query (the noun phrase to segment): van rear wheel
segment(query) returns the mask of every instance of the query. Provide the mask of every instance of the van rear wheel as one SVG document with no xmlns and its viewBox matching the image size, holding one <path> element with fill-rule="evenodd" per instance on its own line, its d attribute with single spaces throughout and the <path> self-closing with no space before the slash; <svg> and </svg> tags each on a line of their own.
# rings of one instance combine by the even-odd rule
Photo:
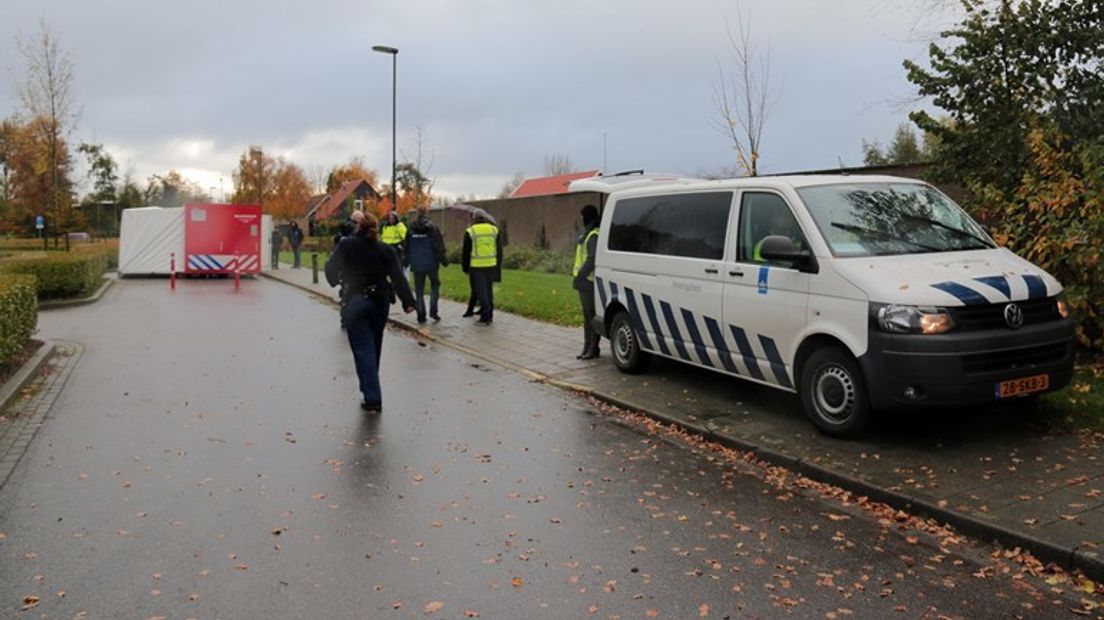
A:
<svg viewBox="0 0 1104 620">
<path fill-rule="evenodd" d="M 612 319 L 609 335 L 613 358 L 618 369 L 627 374 L 639 374 L 645 372 L 651 361 L 651 355 L 641 349 L 639 339 L 626 312 L 620 312 Z"/>
<path fill-rule="evenodd" d="M 807 360 L 801 372 L 800 394 L 805 413 L 817 429 L 826 434 L 837 437 L 855 437 L 863 431 L 871 417 L 871 409 L 864 377 L 856 360 L 846 351 L 836 346 L 815 351 Z"/>
</svg>

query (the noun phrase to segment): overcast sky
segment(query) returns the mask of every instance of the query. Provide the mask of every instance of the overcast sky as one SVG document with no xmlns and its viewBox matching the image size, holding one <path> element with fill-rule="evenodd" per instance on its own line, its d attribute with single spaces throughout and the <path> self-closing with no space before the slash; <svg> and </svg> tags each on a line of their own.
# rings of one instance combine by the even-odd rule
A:
<svg viewBox="0 0 1104 620">
<path fill-rule="evenodd" d="M 904 78 L 902 59 L 924 59 L 927 36 L 939 26 L 907 0 L 660 1 L 656 0 L 465 1 L 279 0 L 2 0 L 0 10 L 0 118 L 17 111 L 16 85 L 26 71 L 15 37 L 35 35 L 43 18 L 58 33 L 75 66 L 75 93 L 81 113 L 72 142 L 100 142 L 140 181 L 176 168 L 208 190 L 222 185 L 228 195 L 238 156 L 252 143 L 308 168 L 334 165 L 359 155 L 386 180 L 391 166 L 391 57 L 370 51 L 374 43 L 398 47 L 398 151 L 414 157 L 416 125 L 423 127 L 423 156 L 440 194 L 491 196 L 516 172 L 540 177 L 546 155 L 568 155 L 576 168 L 635 169 L 692 174 L 733 165 L 732 147 L 714 127 L 717 62 L 729 58 L 726 21 L 734 25 L 741 11 L 751 23 L 754 40 L 770 52 L 771 77 L 779 96 L 765 126 L 760 170 L 769 173 L 861 164 L 862 139 L 888 140 L 909 109 L 898 104 L 916 91 Z"/>
</svg>

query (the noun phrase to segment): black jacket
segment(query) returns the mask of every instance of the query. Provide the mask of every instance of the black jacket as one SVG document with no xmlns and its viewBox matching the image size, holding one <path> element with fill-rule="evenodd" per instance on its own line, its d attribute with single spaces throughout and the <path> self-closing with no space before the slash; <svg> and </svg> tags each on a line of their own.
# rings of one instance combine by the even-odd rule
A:
<svg viewBox="0 0 1104 620">
<path fill-rule="evenodd" d="M 419 216 L 408 229 L 405 241 L 405 257 L 411 269 L 416 272 L 425 273 L 435 270 L 438 265 L 447 267 L 446 250 L 442 235 L 438 227 L 428 217 Z"/>
<path fill-rule="evenodd" d="M 325 268 L 325 274 L 330 286 L 344 285 L 346 298 L 350 298 L 356 295 L 370 294 L 393 304 L 395 294 L 401 300 L 404 307 L 413 307 L 415 302 L 408 283 L 402 272 L 401 266 L 394 250 L 382 242 L 359 235 L 352 235 L 341 240 L 327 261 Z"/>
</svg>

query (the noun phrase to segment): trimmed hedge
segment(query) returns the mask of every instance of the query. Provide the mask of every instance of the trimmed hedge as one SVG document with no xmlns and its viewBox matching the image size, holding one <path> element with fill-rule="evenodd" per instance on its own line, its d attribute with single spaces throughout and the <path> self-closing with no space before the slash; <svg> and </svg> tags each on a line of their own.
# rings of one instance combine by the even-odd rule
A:
<svg viewBox="0 0 1104 620">
<path fill-rule="evenodd" d="M 37 323 L 37 307 L 35 277 L 27 275 L 0 274 L 0 365 L 8 363 L 14 355 L 19 353 L 35 331 Z"/>
<path fill-rule="evenodd" d="M 506 245 L 503 252 L 503 268 L 524 271 L 547 273 L 558 273 L 570 275 L 572 271 L 574 260 L 574 252 L 549 250 L 526 246 L 516 246 Z M 446 256 L 451 264 L 461 264 L 462 254 L 462 245 L 446 245 Z"/>
<path fill-rule="evenodd" d="M 32 275 L 36 277 L 38 299 L 43 299 L 79 297 L 94 292 L 102 282 L 102 276 L 108 267 L 111 250 L 107 248 L 98 248 L 69 253 L 49 252 L 26 252 L 0 261 L 0 272 Z"/>
</svg>

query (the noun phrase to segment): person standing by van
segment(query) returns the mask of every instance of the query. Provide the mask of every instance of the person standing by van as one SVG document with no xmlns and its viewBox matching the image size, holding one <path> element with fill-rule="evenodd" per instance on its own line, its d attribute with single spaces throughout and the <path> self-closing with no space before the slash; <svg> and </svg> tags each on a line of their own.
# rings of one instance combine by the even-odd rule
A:
<svg viewBox="0 0 1104 620">
<path fill-rule="evenodd" d="M 426 323 L 427 317 L 424 295 L 425 283 L 428 276 L 430 286 L 429 318 L 439 322 L 438 304 L 440 285 L 438 270 L 439 266 L 447 266 L 446 250 L 440 230 L 428 216 L 428 205 L 420 205 L 417 209 L 417 217 L 408 231 L 405 243 L 409 264 L 414 276 L 414 283 L 417 317 L 418 323 Z"/>
<path fill-rule="evenodd" d="M 493 282 L 497 279 L 502 259 L 502 246 L 498 228 L 489 222 L 490 218 L 483 209 L 476 209 L 473 213 L 473 223 L 465 232 L 462 254 L 462 270 L 470 275 L 473 288 L 480 305 L 480 324 L 489 325 L 493 320 Z"/>
<path fill-rule="evenodd" d="M 582 208 L 581 213 L 584 227 L 577 238 L 573 271 L 573 286 L 579 294 L 583 318 L 584 342 L 583 352 L 575 359 L 587 360 L 599 357 L 599 347 L 600 335 L 593 329 L 592 322 L 595 316 L 594 285 L 594 261 L 597 249 L 597 241 L 599 233 L 599 215 L 596 206 L 588 204 Z"/>
<path fill-rule="evenodd" d="M 366 214 L 359 222 L 355 234 L 341 240 L 325 265 L 325 274 L 330 286 L 344 283 L 346 300 L 342 312 L 363 399 L 360 405 L 366 412 L 382 412 L 382 392 L 379 379 L 379 363 L 389 307 L 396 293 L 405 313 L 414 311 L 415 303 L 395 252 L 378 239 L 377 222 L 374 216 Z"/>
</svg>

